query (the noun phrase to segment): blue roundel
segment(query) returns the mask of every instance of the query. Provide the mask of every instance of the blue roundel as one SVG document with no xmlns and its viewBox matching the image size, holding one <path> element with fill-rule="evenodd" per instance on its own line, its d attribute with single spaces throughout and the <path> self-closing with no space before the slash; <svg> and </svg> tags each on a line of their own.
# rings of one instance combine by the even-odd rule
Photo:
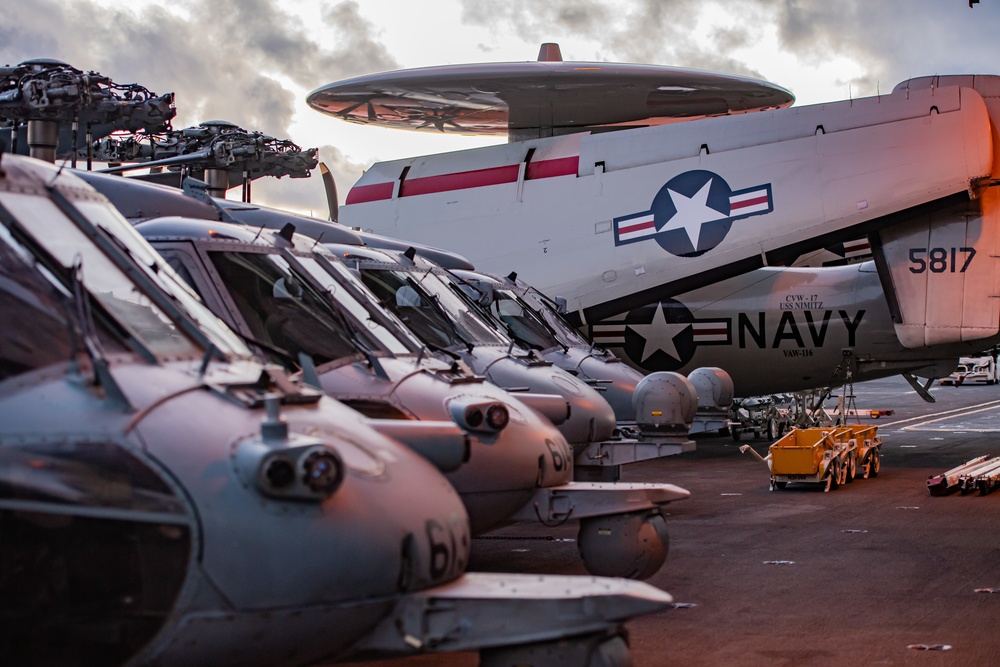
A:
<svg viewBox="0 0 1000 667">
<path fill-rule="evenodd" d="M 666 183 L 655 196 L 651 206 L 656 230 L 655 240 L 666 252 L 683 257 L 696 257 L 716 247 L 729 232 L 732 224 L 730 199 L 732 191 L 728 184 L 721 176 L 707 170 L 694 170 L 677 175 Z"/>
</svg>

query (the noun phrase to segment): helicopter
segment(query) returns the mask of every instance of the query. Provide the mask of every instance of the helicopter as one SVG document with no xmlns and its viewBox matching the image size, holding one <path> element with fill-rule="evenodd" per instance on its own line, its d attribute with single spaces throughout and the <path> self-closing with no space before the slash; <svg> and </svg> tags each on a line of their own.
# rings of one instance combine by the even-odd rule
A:
<svg viewBox="0 0 1000 667">
<path fill-rule="evenodd" d="M 0 555 L 0 605 L 5 621 L 0 638 L 0 658 L 5 664 L 46 665 L 63 662 L 92 664 L 302 665 L 366 654 L 406 655 L 424 651 L 481 650 L 483 665 L 516 665 L 545 646 L 560 664 L 615 665 L 628 658 L 621 625 L 627 618 L 669 607 L 670 595 L 639 582 L 594 578 L 467 574 L 470 524 L 458 494 L 431 462 L 393 438 L 406 439 L 406 429 L 392 423 L 383 434 L 372 420 L 295 380 L 279 367 L 257 363 L 244 343 L 208 310 L 109 203 L 69 171 L 31 158 L 0 154 L 0 308 L 7 324 L 0 333 Z M 443 603 L 453 610 L 451 623 L 430 624 L 424 616 Z M 465 447 L 465 434 L 440 432 L 441 447 Z"/>
<path fill-rule="evenodd" d="M 464 464 L 447 473 L 470 514 L 473 536 L 513 519 L 563 521 L 567 511 L 580 521 L 579 549 L 588 570 L 596 574 L 643 578 L 653 575 L 666 558 L 666 529 L 658 510 L 668 502 L 688 497 L 687 491 L 671 485 L 573 485 L 573 459 L 565 438 L 543 414 L 560 424 L 571 410 L 563 395 L 521 393 L 510 395 L 454 359 L 447 363 L 431 354 L 392 314 L 385 311 L 355 276 L 323 245 L 285 229 L 278 232 L 198 219 L 164 217 L 137 224 L 136 229 L 193 286 L 207 305 L 252 344 L 294 372 L 301 367 L 314 386 L 371 417 L 396 420 L 412 429 L 413 420 L 455 420 L 472 443 Z M 595 540 L 607 523 L 623 517 L 655 526 L 658 539 L 628 539 L 634 534 L 617 532 Z M 440 448 L 432 441 L 423 446 L 436 453 Z"/>
</svg>

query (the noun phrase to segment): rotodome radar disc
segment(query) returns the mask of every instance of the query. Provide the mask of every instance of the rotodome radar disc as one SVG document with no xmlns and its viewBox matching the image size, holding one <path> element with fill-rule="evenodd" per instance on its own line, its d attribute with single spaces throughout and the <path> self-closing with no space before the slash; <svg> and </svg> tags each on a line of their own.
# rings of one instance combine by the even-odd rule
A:
<svg viewBox="0 0 1000 667">
<path fill-rule="evenodd" d="M 558 58 L 558 45 L 543 44 L 539 61 L 450 65 L 375 73 L 328 84 L 308 94 L 307 103 L 320 112 L 352 122 L 398 128 L 476 135 L 546 136 L 605 126 L 648 126 L 707 117 L 787 107 L 795 101 L 790 91 L 769 82 L 741 76 L 657 65 L 609 63 L 565 62 Z"/>
</svg>

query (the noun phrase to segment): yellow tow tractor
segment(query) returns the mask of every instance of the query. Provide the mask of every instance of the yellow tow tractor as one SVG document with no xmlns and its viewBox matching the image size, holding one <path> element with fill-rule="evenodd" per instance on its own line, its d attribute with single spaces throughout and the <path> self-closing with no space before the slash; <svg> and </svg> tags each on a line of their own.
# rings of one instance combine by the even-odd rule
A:
<svg viewBox="0 0 1000 667">
<path fill-rule="evenodd" d="M 878 476 L 880 468 L 880 454 L 881 440 L 877 433 L 877 427 L 859 424 L 833 427 L 795 428 L 772 444 L 767 456 L 762 456 L 748 445 L 740 446 L 740 452 L 749 452 L 768 465 L 771 474 L 770 490 L 783 489 L 789 482 L 823 484 L 825 492 L 852 481 L 857 477 L 865 478 Z"/>
</svg>

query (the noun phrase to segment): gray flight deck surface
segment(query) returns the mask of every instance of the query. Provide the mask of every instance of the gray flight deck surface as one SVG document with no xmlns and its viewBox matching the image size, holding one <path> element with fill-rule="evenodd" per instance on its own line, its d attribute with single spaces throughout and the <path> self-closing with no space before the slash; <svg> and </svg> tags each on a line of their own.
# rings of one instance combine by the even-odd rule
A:
<svg viewBox="0 0 1000 667">
<path fill-rule="evenodd" d="M 767 468 L 727 437 L 699 438 L 695 452 L 625 467 L 624 482 L 666 481 L 691 490 L 691 499 L 667 506 L 671 548 L 666 565 L 648 582 L 673 594 L 678 608 L 627 623 L 635 666 L 763 665 L 1000 665 L 1000 494 L 930 497 L 925 479 L 982 454 L 1000 455 L 1000 386 L 933 387 L 936 404 L 923 403 L 900 377 L 855 385 L 858 408 L 894 408 L 894 416 L 861 422 L 876 424 L 883 439 L 882 471 L 876 479 L 860 479 L 828 493 L 801 486 L 769 493 Z M 473 542 L 472 570 L 586 575 L 577 553 L 573 523 L 549 529 L 536 524 L 512 526 Z M 439 665 L 470 667 L 478 663 L 473 654 L 452 654 L 363 664 L 420 667 Z M 765 454 L 768 441 L 741 440 Z"/>
</svg>

